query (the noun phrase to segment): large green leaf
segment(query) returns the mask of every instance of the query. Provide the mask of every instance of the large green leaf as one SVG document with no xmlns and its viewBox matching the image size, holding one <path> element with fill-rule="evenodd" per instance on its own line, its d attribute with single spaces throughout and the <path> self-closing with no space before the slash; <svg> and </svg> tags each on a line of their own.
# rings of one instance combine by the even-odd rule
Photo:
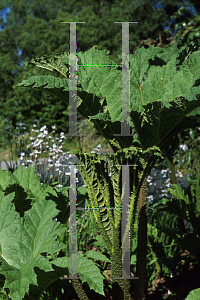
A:
<svg viewBox="0 0 200 300">
<path fill-rule="evenodd" d="M 179 132 L 183 128 L 178 124 L 182 121 L 187 129 L 190 121 L 185 122 L 187 114 L 191 114 L 193 110 L 197 110 L 200 105 L 200 101 L 199 96 L 200 92 L 199 81 L 200 76 L 199 65 L 200 51 L 195 51 L 186 58 L 185 51 L 186 45 L 179 50 L 175 42 L 171 48 L 162 48 L 151 46 L 147 49 L 143 47 L 138 49 L 134 55 L 130 55 L 130 89 L 131 94 L 130 103 L 130 118 L 131 133 L 139 134 L 139 137 L 127 137 L 121 136 L 113 137 L 113 134 L 121 133 L 121 86 L 122 72 L 113 61 L 109 59 L 105 50 L 100 51 L 93 47 L 84 53 L 81 52 L 77 53 L 78 61 L 78 65 L 77 72 L 78 76 L 77 89 L 77 109 L 78 113 L 88 120 L 102 136 L 109 140 L 114 150 L 128 147 L 140 144 L 144 150 L 154 145 L 161 147 L 166 147 L 169 143 L 172 137 Z M 45 77 L 35 76 L 21 82 L 16 86 L 24 86 L 31 87 L 46 91 L 60 98 L 68 104 L 69 102 L 69 81 L 67 78 L 69 64 L 69 54 L 65 53 L 62 55 L 52 56 L 49 60 L 45 57 L 37 58 L 33 58 L 29 64 L 33 64 L 51 70 L 56 70 L 66 78 L 61 84 L 61 78 L 46 76 Z M 97 68 L 89 66 L 98 64 L 103 65 Z"/>
<path fill-rule="evenodd" d="M 21 186 L 29 193 L 30 199 L 38 198 L 42 196 L 43 194 L 44 189 L 39 181 L 37 175 L 33 172 L 35 172 L 35 170 L 33 166 L 29 166 L 26 170 L 22 164 L 19 168 L 18 168 L 12 173 L 8 171 L 4 171 L 0 169 L 0 185 L 4 191 L 8 186 L 18 183 Z"/>
<path fill-rule="evenodd" d="M 104 291 L 104 285 L 103 283 L 104 277 L 92 259 L 96 259 L 102 261 L 111 262 L 106 256 L 99 252 L 90 250 L 84 254 L 80 251 L 77 252 L 77 272 L 79 275 L 82 282 L 87 282 L 90 288 L 94 290 L 95 292 L 105 296 Z M 38 286 L 33 288 L 31 285 L 30 289 L 30 294 L 36 298 L 40 296 L 43 291 L 53 282 L 61 278 L 64 280 L 70 280 L 66 277 L 69 277 L 69 257 L 62 257 L 52 261 L 51 262 L 53 270 L 47 272 L 36 267 L 34 272 L 37 274 Z"/>
<path fill-rule="evenodd" d="M 61 250 L 67 246 L 55 240 L 66 228 L 65 226 L 52 220 L 59 212 L 56 208 L 56 204 L 52 200 L 47 201 L 43 199 L 33 205 L 31 209 L 25 212 L 24 218 L 20 218 L 19 214 L 15 210 L 14 204 L 11 203 L 14 197 L 14 193 L 4 196 L 4 192 L 0 192 L 0 208 L 1 212 L 0 225 L 0 235 L 1 251 L 0 260 L 1 262 L 0 271 L 6 278 L 4 286 L 10 289 L 10 297 L 14 300 L 21 300 L 28 291 L 30 284 L 37 285 L 36 275 L 33 269 L 35 266 L 46 271 L 51 271 L 52 269 L 51 263 L 41 254 L 46 252 L 51 254 Z"/>
<path fill-rule="evenodd" d="M 130 106 L 131 126 L 134 126 L 135 130 L 139 136 L 139 140 L 142 148 L 146 149 L 151 146 L 155 145 L 160 147 L 169 142 L 172 136 L 183 129 L 178 125 L 191 111 L 200 107 L 200 100 L 198 95 L 200 94 L 199 80 L 200 76 L 199 65 L 200 51 L 194 51 L 177 69 L 177 58 L 181 50 L 177 49 L 177 43 L 174 43 L 172 49 L 163 49 L 151 46 L 147 49 L 141 48 L 136 51 L 135 55 L 130 55 L 130 83 L 131 93 Z M 95 95 L 106 97 L 107 107 L 109 114 L 103 113 L 91 117 L 91 119 L 102 119 L 106 122 L 111 118 L 112 123 L 121 120 L 121 75 L 118 70 L 111 68 L 101 68 L 102 70 L 98 75 L 93 73 L 92 68 L 81 67 L 78 73 L 80 78 L 85 83 L 81 85 L 86 91 L 90 91 L 90 84 L 91 80 L 97 88 L 101 81 L 101 89 L 96 88 Z M 86 64 L 86 55 L 78 54 L 81 59 L 81 63 Z M 87 51 L 87 60 L 91 54 L 95 51 L 92 47 L 91 52 Z M 143 82 L 145 71 L 148 71 L 145 82 Z M 181 125 L 185 124 L 186 129 L 189 125 L 184 120 Z"/>
<path fill-rule="evenodd" d="M 98 133 L 107 139 L 115 152 L 131 146 L 140 147 L 143 152 L 155 146 L 164 149 L 168 148 L 171 139 L 181 130 L 180 123 L 184 124 L 185 129 L 190 127 L 189 119 L 185 119 L 188 114 L 200 107 L 200 93 L 199 80 L 200 76 L 199 65 L 200 51 L 195 51 L 188 57 L 181 61 L 180 58 L 185 48 L 178 49 L 175 42 L 170 50 L 151 46 L 147 49 L 138 49 L 134 55 L 130 55 L 130 82 L 131 86 L 130 109 L 130 119 L 131 133 L 136 135 L 127 137 L 121 136 L 114 137 L 113 134 L 121 133 L 121 87 L 122 71 L 106 55 L 106 51 L 98 51 L 94 47 L 84 53 L 78 53 L 78 64 L 77 73 L 78 77 L 77 88 L 77 112 L 94 126 Z M 97 169 L 98 176 L 92 178 L 92 169 L 85 175 L 87 183 L 89 199 L 94 201 L 97 207 L 110 206 L 109 189 L 117 184 L 113 183 L 106 187 L 104 178 L 98 178 L 101 170 Z M 35 77 L 18 84 L 20 86 L 34 87 L 55 94 L 69 105 L 69 82 L 68 78 L 60 90 L 58 77 L 45 76 L 45 78 Z M 112 234 L 116 233 L 114 228 L 117 214 L 108 218 L 109 212 L 103 212 L 98 215 L 94 213 L 103 237 L 109 250 L 111 250 Z M 149 152 L 142 163 L 143 167 L 142 181 L 135 182 L 132 175 L 131 181 L 136 189 L 136 201 L 138 197 L 138 192 L 144 179 L 153 163 L 153 155 Z M 37 58 L 37 65 L 47 68 L 47 61 L 42 58 Z M 54 61 L 48 63 L 53 70 L 57 64 L 57 71 L 62 73 L 60 65 Z M 68 54 L 60 60 L 67 65 L 66 71 L 69 67 Z M 120 198 L 119 190 L 115 190 L 111 198 Z M 113 243 L 116 248 L 118 238 L 113 234 Z M 135 155 L 129 160 L 130 164 L 135 161 Z M 119 187 L 118 173 L 114 172 Z M 102 64 L 99 68 L 92 67 L 92 65 Z M 36 65 L 36 60 L 32 59 L 31 63 Z M 116 255 L 115 262 L 119 264 L 119 260 Z M 114 203 L 117 208 L 119 203 Z M 93 193 L 95 188 L 97 193 Z M 91 184 L 91 190 L 88 189 Z"/>
<path fill-rule="evenodd" d="M 41 254 L 46 253 L 51 255 L 49 257 L 54 256 L 57 251 L 66 248 L 66 245 L 54 240 L 56 237 L 64 233 L 67 228 L 62 223 L 66 224 L 69 214 L 69 198 L 68 193 L 69 187 L 65 188 L 53 189 L 54 184 L 44 189 L 36 175 L 32 166 L 26 169 L 21 165 L 14 173 L 7 172 L 0 170 L 0 208 L 1 212 L 0 225 L 0 244 L 1 248 L 0 263 L 1 261 L 0 271 L 6 278 L 4 286 L 10 289 L 10 297 L 13 299 L 22 299 L 22 297 L 30 292 L 29 296 L 37 299 L 44 290 L 53 282 L 57 280 L 68 272 L 68 264 L 60 265 L 58 259 L 51 262 Z M 94 262 L 86 258 L 81 258 L 78 252 L 78 272 L 83 274 L 91 288 L 103 295 L 103 277 Z M 90 258 L 110 262 L 102 253 L 91 253 L 90 251 L 85 254 Z M 86 187 L 78 188 L 78 197 L 79 205 L 82 200 L 81 196 L 86 195 L 87 191 Z M 52 222 L 56 215 L 58 222 Z M 55 262 L 54 270 L 50 265 Z M 65 257 L 65 263 L 69 259 Z M 92 272 L 92 281 L 90 277 Z M 28 288 L 31 283 L 31 289 Z M 54 207 L 58 206 L 59 210 Z M 36 284 L 38 287 L 33 288 Z"/>
<path fill-rule="evenodd" d="M 107 139 L 112 139 L 114 143 L 113 134 L 121 132 L 121 122 L 119 121 L 112 123 L 107 106 L 106 98 L 101 96 L 97 96 L 91 93 L 95 91 L 94 85 L 98 85 L 104 81 L 102 72 L 111 72 L 109 78 L 113 81 L 117 80 L 117 89 L 119 89 L 121 85 L 119 81 L 122 72 L 114 67 L 110 68 L 102 67 L 92 71 L 99 74 L 93 85 L 93 80 L 90 82 L 84 82 L 85 91 L 82 86 L 80 70 L 78 71 L 77 94 L 77 111 L 82 116 L 96 128 L 99 133 Z M 53 95 L 59 98 L 69 105 L 69 79 L 64 78 L 62 83 L 60 77 L 54 76 L 54 86 L 52 85 L 53 81 L 52 76 L 33 76 L 28 79 L 18 83 L 16 87 L 25 86 L 40 90 L 44 90 Z M 44 57 L 38 58 L 34 58 L 27 64 L 31 64 L 46 68 L 48 65 L 48 70 L 55 70 L 55 64 L 56 66 L 56 70 L 61 74 L 63 74 L 64 65 L 69 65 L 69 54 L 65 53 L 61 58 L 63 64 L 61 68 L 60 60 L 58 55 L 51 57 L 51 61 Z M 98 63 L 103 65 L 107 64 L 112 65 L 116 64 L 106 56 L 104 51 L 93 50 L 94 47 L 89 50 L 89 55 L 86 53 L 90 63 L 96 64 Z M 120 149 L 119 143 L 123 145 L 123 147 L 131 146 L 132 142 L 132 137 L 120 137 L 120 141 L 115 145 L 116 149 Z M 91 120 L 90 116 L 98 115 L 99 113 L 102 114 L 99 120 Z M 93 68 L 85 67 L 84 69 L 88 70 Z M 81 70 L 84 67 L 80 67 Z M 90 77 L 87 78 L 90 81 Z"/>
<path fill-rule="evenodd" d="M 198 289 L 195 289 L 189 292 L 189 293 L 186 299 L 184 300 L 198 300 L 200 297 L 200 288 L 196 288 Z"/>
<path fill-rule="evenodd" d="M 87 282 L 90 288 L 91 289 L 92 289 L 96 292 L 104 296 L 105 296 L 103 288 L 104 286 L 103 284 L 104 276 L 101 274 L 99 269 L 92 260 L 88 258 L 97 259 L 103 261 L 105 261 L 110 262 L 110 261 L 106 256 L 101 253 L 94 251 L 89 251 L 85 253 L 86 258 L 80 250 L 77 254 L 77 272 L 80 276 L 82 282 Z M 57 260 L 52 262 L 52 264 L 54 264 L 57 266 L 64 268 L 69 265 L 69 258 L 67 257 L 61 257 L 63 258 L 58 258 Z"/>
<path fill-rule="evenodd" d="M 70 187 L 66 187 L 56 188 L 57 183 L 53 183 L 45 188 L 41 185 L 40 181 L 35 173 L 34 167 L 30 165 L 27 169 L 22 165 L 12 173 L 8 171 L 4 171 L 0 169 L 0 188 L 6 195 L 15 192 L 15 196 L 13 202 L 15 205 L 17 213 L 18 211 L 21 217 L 24 217 L 24 212 L 31 208 L 30 204 L 40 201 L 41 198 L 46 198 L 46 200 L 53 200 L 57 205 L 57 207 L 60 211 L 57 218 L 62 224 L 66 224 L 68 220 L 70 207 L 69 202 L 69 191 Z M 82 202 L 87 196 L 87 191 L 86 187 L 78 187 L 77 189 L 78 201 L 77 205 L 81 206 Z"/>
</svg>

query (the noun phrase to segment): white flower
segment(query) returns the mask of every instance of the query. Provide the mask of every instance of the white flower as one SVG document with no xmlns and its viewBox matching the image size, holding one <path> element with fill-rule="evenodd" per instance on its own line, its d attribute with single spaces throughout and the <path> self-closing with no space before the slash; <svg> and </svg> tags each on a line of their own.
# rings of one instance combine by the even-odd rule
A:
<svg viewBox="0 0 200 300">
<path fill-rule="evenodd" d="M 188 150 L 188 149 L 187 145 L 181 145 L 183 144 L 179 145 L 179 149 L 180 147 L 184 152 Z"/>
</svg>

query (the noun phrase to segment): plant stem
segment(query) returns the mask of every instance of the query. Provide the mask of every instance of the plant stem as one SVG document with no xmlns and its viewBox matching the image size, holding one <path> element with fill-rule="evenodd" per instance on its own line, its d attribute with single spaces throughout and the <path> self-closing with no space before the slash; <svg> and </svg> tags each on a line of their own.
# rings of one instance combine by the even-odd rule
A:
<svg viewBox="0 0 200 300">
<path fill-rule="evenodd" d="M 77 294 L 80 299 L 81 300 L 89 300 L 89 299 L 86 294 L 83 288 L 81 283 L 80 283 L 78 279 L 72 279 L 72 284 Z"/>
<path fill-rule="evenodd" d="M 124 279 L 123 282 L 123 286 L 124 296 L 124 300 L 129 300 L 130 299 L 129 286 L 129 279 Z M 128 274 L 129 276 L 131 275 L 129 274 Z"/>
<path fill-rule="evenodd" d="M 122 279 L 116 279 L 113 277 L 121 277 L 121 255 L 120 238 L 121 232 L 116 229 L 117 230 L 113 230 L 113 249 L 111 257 L 111 266 L 112 288 L 112 298 L 118 300 L 119 298 L 119 300 L 123 299 L 123 284 Z"/>
<path fill-rule="evenodd" d="M 138 241 L 137 252 L 136 273 L 136 277 L 139 277 L 135 283 L 134 295 L 134 299 L 137 300 L 142 300 L 144 296 L 146 281 L 146 266 L 147 244 L 147 176 L 144 180 L 140 190 L 139 198 L 139 202 L 138 223 Z"/>
</svg>

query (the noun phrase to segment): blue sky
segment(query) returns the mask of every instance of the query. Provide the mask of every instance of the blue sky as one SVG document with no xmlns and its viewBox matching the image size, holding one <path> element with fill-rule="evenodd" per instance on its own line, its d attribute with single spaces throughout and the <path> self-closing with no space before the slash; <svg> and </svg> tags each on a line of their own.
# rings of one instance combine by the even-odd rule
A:
<svg viewBox="0 0 200 300">
<path fill-rule="evenodd" d="M 6 20 L 6 14 L 10 12 L 10 8 L 8 6 L 5 10 L 1 11 L 0 12 L 0 16 L 2 16 L 5 22 Z M 195 16 L 197 13 L 195 9 L 190 7 L 191 6 L 186 6 L 187 8 L 191 8 L 190 9 L 193 13 Z M 160 8 L 162 8 L 162 5 L 160 3 L 160 2 L 156 4 L 155 7 Z M 22 51 L 20 50 L 19 49 L 18 55 L 21 55 Z M 164 29 L 166 29 L 170 26 L 165 26 Z M 0 30 L 1 32 L 2 28 L 0 25 Z M 187 0 L 182 1 L 185 3 L 186 1 Z M 20 63 L 20 65 L 23 65 L 23 63 Z"/>
</svg>

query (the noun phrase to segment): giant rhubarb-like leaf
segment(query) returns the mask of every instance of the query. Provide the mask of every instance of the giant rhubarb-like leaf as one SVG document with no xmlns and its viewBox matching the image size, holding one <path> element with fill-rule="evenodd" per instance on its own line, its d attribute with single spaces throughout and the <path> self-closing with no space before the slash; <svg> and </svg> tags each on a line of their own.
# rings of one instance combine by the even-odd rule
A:
<svg viewBox="0 0 200 300">
<path fill-rule="evenodd" d="M 139 143 L 144 150 L 154 145 L 161 147 L 169 143 L 171 138 L 182 129 L 179 125 L 180 122 L 186 120 L 188 114 L 200 107 L 200 102 L 199 98 L 200 90 L 199 82 L 200 74 L 200 51 L 195 51 L 200 48 L 190 46 L 191 50 L 187 55 L 186 46 L 179 49 L 176 42 L 171 48 L 162 48 L 151 46 L 147 49 L 143 47 L 138 49 L 134 55 L 130 55 L 130 119 L 131 133 L 139 134 L 139 137 L 121 136 L 114 137 L 113 134 L 121 133 L 121 88 L 122 72 L 116 65 L 114 61 L 110 60 L 105 50 L 99 51 L 93 47 L 84 53 L 81 52 L 77 53 L 78 60 L 77 75 L 78 73 L 77 90 L 77 111 L 81 115 L 94 126 L 98 133 L 105 137 L 112 145 L 114 150 L 130 147 Z M 48 59 L 44 57 L 38 58 L 33 58 L 30 63 L 49 70 L 55 70 L 63 75 L 63 82 L 60 78 L 52 76 L 33 76 L 17 85 L 31 87 L 45 91 L 58 97 L 69 104 L 69 79 L 67 78 L 69 63 L 69 54 L 65 53 L 61 55 L 54 56 Z M 98 68 L 89 65 L 103 65 Z"/>
<path fill-rule="evenodd" d="M 24 297 L 25 293 L 28 293 L 30 284 L 37 285 L 37 279 L 33 268 L 38 267 L 45 271 L 49 271 L 53 270 L 50 262 L 41 253 L 54 253 L 66 247 L 63 243 L 56 241 L 57 236 L 67 229 L 65 226 L 52 220 L 60 211 L 55 208 L 57 204 L 50 200 L 46 201 L 44 198 L 33 205 L 31 209 L 25 212 L 24 218 L 20 218 L 20 215 L 15 210 L 14 204 L 11 203 L 14 197 L 14 192 L 4 197 L 4 193 L 0 191 L 0 212 L 1 216 L 0 221 L 0 236 L 1 250 L 0 258 L 1 264 L 0 269 L 0 273 L 6 277 L 4 288 L 10 288 L 10 297 L 14 300 L 20 300 Z"/>
</svg>

